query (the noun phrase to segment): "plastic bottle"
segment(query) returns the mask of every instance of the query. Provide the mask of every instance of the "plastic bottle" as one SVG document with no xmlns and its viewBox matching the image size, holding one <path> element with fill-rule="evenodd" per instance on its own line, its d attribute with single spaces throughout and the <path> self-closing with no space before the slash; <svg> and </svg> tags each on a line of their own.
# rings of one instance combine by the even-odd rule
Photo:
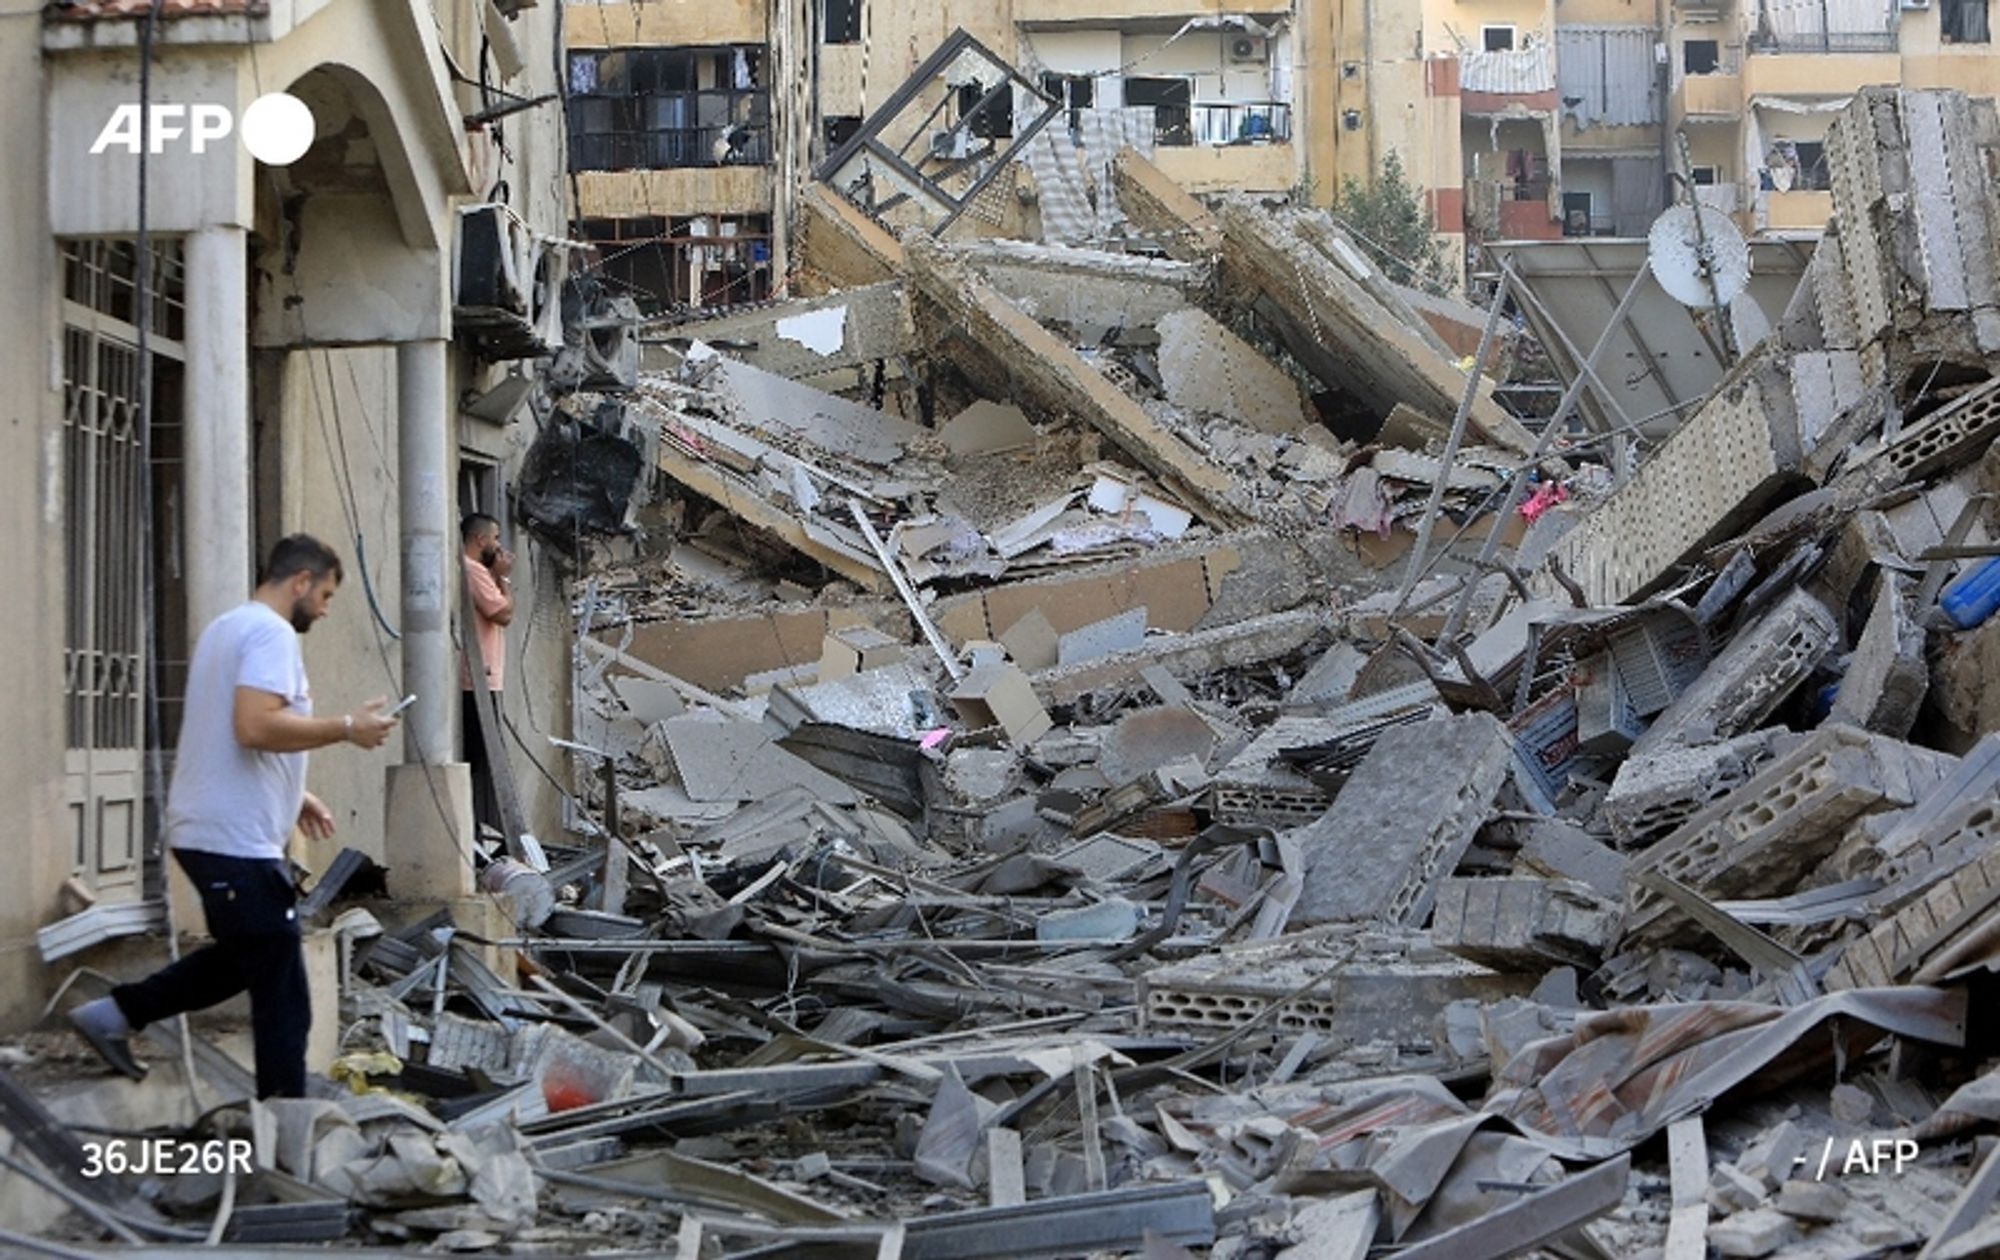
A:
<svg viewBox="0 0 2000 1260">
<path fill-rule="evenodd" d="M 1943 589 L 1939 604 L 1952 623 L 1962 629 L 1970 629 L 1978 626 L 2000 609 L 2000 557 L 1994 557 L 1961 575 Z"/>
</svg>

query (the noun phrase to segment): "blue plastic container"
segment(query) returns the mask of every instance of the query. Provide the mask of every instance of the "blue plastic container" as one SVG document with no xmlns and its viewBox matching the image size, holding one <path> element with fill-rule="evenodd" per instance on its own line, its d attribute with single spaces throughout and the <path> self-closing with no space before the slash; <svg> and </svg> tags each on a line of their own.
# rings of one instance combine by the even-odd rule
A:
<svg viewBox="0 0 2000 1260">
<path fill-rule="evenodd" d="M 1939 603 L 1952 623 L 1962 629 L 1970 629 L 1978 626 L 2000 609 L 2000 557 L 1994 557 L 1961 575 L 1945 587 Z"/>
</svg>

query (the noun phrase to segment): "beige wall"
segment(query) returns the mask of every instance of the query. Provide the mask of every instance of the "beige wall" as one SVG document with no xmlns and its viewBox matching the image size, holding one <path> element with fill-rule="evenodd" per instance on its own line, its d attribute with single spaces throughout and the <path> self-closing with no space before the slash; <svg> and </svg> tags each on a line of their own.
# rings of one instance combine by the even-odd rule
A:
<svg viewBox="0 0 2000 1260">
<path fill-rule="evenodd" d="M 1296 149 L 1290 144 L 1263 145 L 1159 147 L 1152 160 L 1166 174 L 1190 192 L 1207 193 L 1235 190 L 1259 192 L 1287 192 L 1298 180 Z"/>
<path fill-rule="evenodd" d="M 1290 0 L 1231 0 L 1225 8 L 1198 0 L 1091 0 L 1086 4 L 1073 0 L 1013 0 L 1012 17 L 1018 23 L 1060 23 L 1141 18 L 1183 19 L 1201 13 L 1283 14 L 1291 10 Z"/>
<path fill-rule="evenodd" d="M 580 216 L 621 218 L 650 215 L 740 214 L 768 214 L 772 205 L 772 169 L 764 166 L 654 170 L 578 172 L 576 180 Z"/>
<path fill-rule="evenodd" d="M 765 0 L 649 0 L 639 4 L 566 4 L 563 11 L 569 46 L 575 49 L 632 46 L 692 46 L 765 43 L 768 37 Z"/>
<path fill-rule="evenodd" d="M 60 470 L 61 398 L 54 354 L 59 344 L 55 252 L 48 233 L 43 181 L 23 175 L 46 166 L 39 11 L 14 8 L 0 18 L 0 116 L 11 120 L 2 149 L 16 177 L 0 182 L 0 222 L 8 229 L 0 258 L 0 285 L 10 298 L 0 305 L 0 534 L 0 589 L 8 593 L 0 608 L 0 694 L 6 695 L 6 738 L 0 758 L 0 794 L 8 819 L 8 877 L 0 883 L 0 1026 L 19 1027 L 39 1012 L 51 975 L 34 951 L 34 932 L 57 913 L 59 888 L 70 873 L 62 796 L 63 726 L 63 563 Z"/>
<path fill-rule="evenodd" d="M 1865 86 L 1898 83 L 1902 73 L 1901 59 L 1894 53 L 1819 55 L 1757 53 L 1746 58 L 1743 73 L 1745 95 L 1816 96 L 1847 95 Z"/>
</svg>

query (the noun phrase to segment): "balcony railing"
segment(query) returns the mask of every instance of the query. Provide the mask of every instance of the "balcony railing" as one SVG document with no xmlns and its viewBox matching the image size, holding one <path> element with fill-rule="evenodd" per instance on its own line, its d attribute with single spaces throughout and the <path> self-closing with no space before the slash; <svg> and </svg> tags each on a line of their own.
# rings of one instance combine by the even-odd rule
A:
<svg viewBox="0 0 2000 1260">
<path fill-rule="evenodd" d="M 1157 144 L 1176 147 L 1289 142 L 1291 138 L 1290 105 L 1280 102 L 1230 102 L 1183 105 L 1161 105 L 1156 108 Z"/>
<path fill-rule="evenodd" d="M 1871 31 L 1799 33 L 1780 34 L 1761 32 L 1751 39 L 1751 50 L 1757 53 L 1785 55 L 1809 55 L 1839 53 L 1892 53 L 1898 50 L 1898 33 L 1892 29 Z"/>
<path fill-rule="evenodd" d="M 768 95 L 762 90 L 709 90 L 622 97 L 572 96 L 570 114 L 571 169 L 577 170 L 663 169 L 739 165 L 767 165 L 771 162 Z"/>
</svg>

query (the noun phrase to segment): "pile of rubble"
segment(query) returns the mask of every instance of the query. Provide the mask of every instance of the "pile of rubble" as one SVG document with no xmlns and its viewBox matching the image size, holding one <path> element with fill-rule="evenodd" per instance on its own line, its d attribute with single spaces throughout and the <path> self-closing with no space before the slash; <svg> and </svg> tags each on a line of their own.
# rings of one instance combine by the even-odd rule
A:
<svg viewBox="0 0 2000 1260">
<path fill-rule="evenodd" d="M 478 940 L 441 915 L 399 923 L 390 902 L 350 899 L 362 861 L 329 873 L 314 904 L 341 941 L 342 1079 L 313 1100 L 242 1105 L 210 1122 L 257 1145 L 256 1200 L 222 1199 L 237 1239 L 434 1239 L 446 1248 L 676 1248 L 680 1256 L 1360 1256 L 1657 1255 L 1986 1255 L 1999 1246 L 1996 1039 L 1980 1013 L 2000 946 L 2000 617 L 1991 617 L 2000 521 L 2000 127 L 1954 93 L 1865 91 L 1829 137 L 1837 214 L 1783 323 L 1630 475 L 1557 453 L 1496 407 L 1323 219 L 1230 202 L 1213 217 L 1122 155 L 1123 207 L 1172 242 L 1171 259 L 1103 263 L 1090 250 L 882 238 L 876 288 L 680 328 L 632 393 L 570 398 L 574 424 L 614 423 L 660 475 L 643 545 L 626 539 L 579 579 L 574 834 L 485 865 L 516 935 Z M 191 1180 L 172 1203 L 83 1203 L 104 1227 L 168 1237 L 217 1211 Z"/>
</svg>

